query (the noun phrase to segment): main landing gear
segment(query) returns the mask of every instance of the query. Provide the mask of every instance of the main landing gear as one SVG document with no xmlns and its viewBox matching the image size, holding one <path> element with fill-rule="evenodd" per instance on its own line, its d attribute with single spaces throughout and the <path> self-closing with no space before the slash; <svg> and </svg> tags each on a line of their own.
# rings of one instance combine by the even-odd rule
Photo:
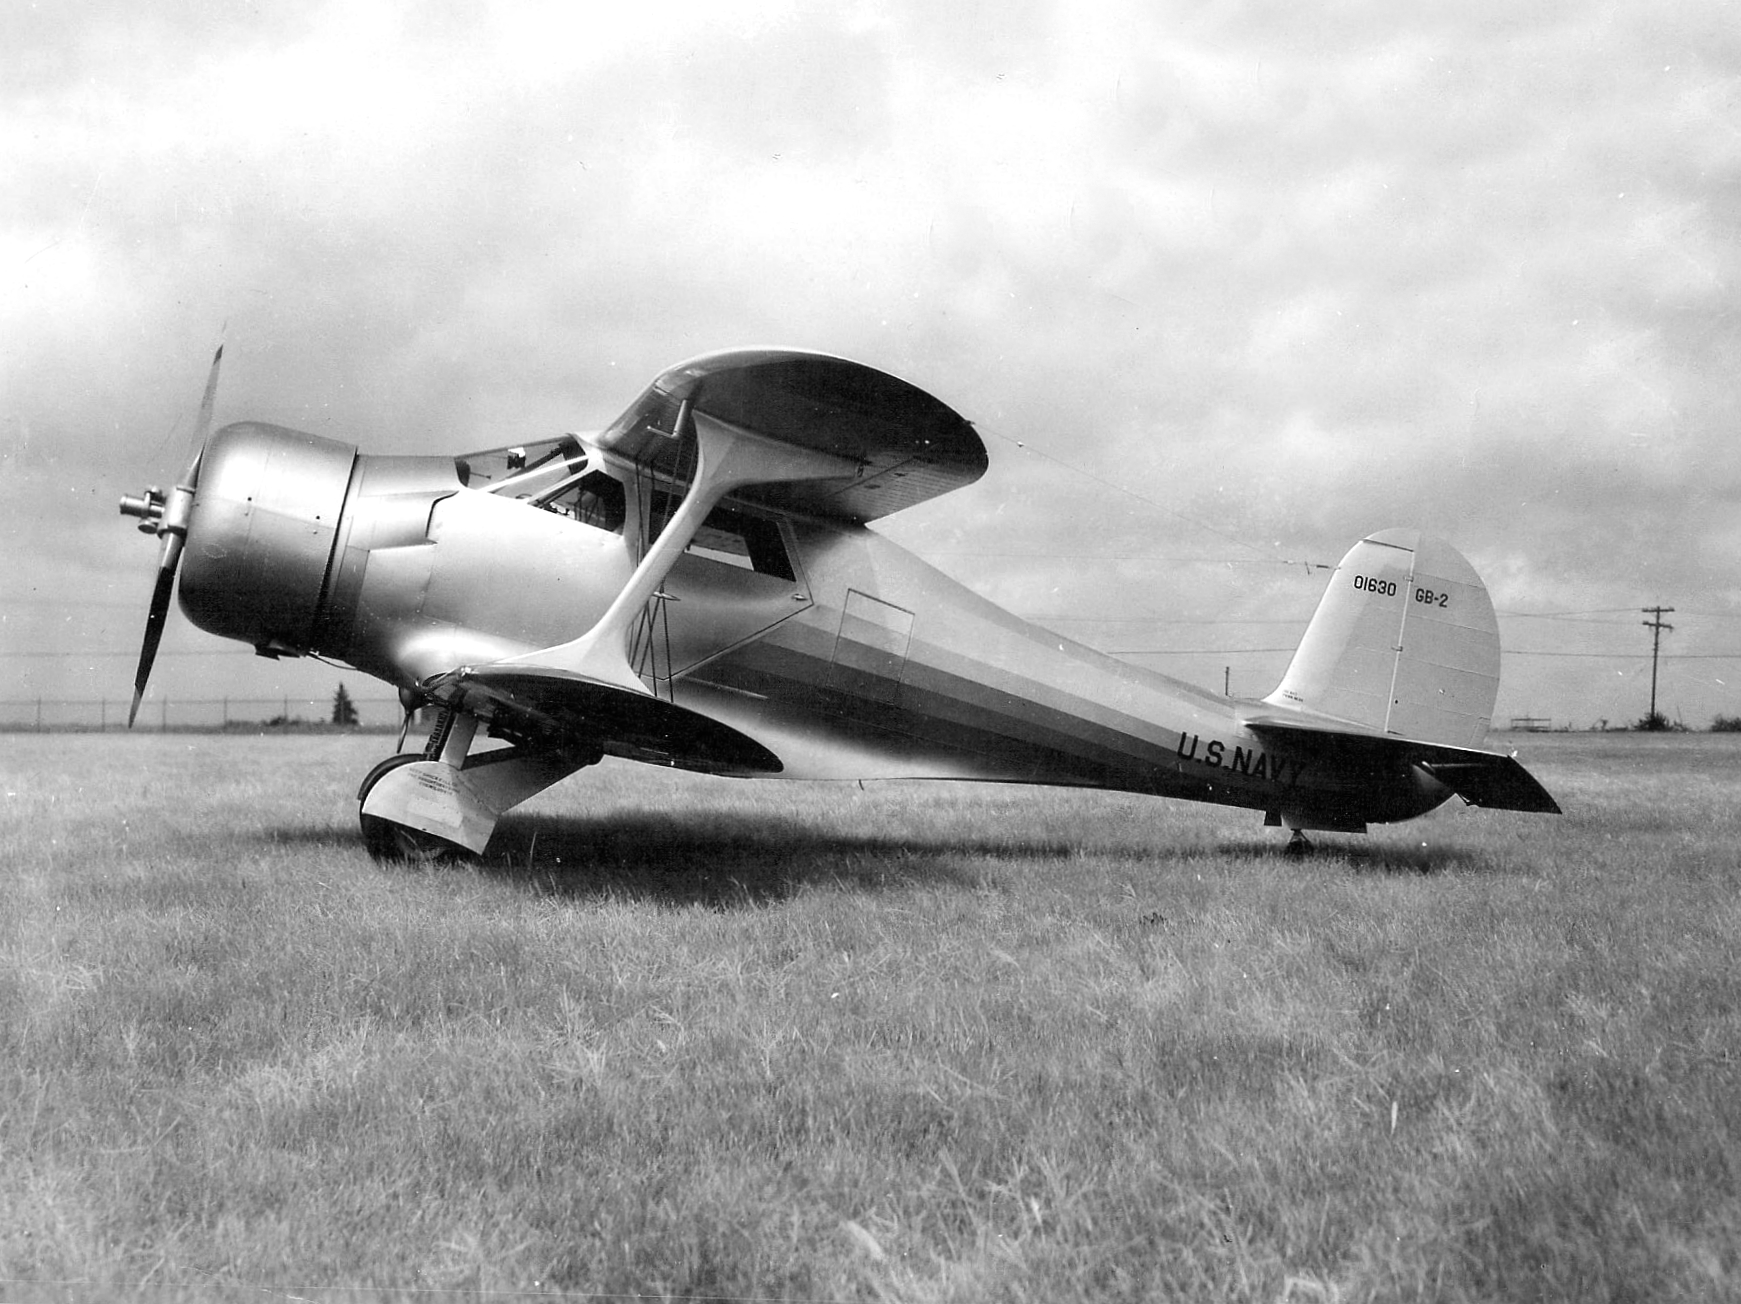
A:
<svg viewBox="0 0 1741 1304">
<path fill-rule="evenodd" d="M 1282 850 L 1283 855 L 1290 858 L 1302 858 L 1311 854 L 1315 849 L 1314 845 L 1305 835 L 1303 829 L 1293 827 L 1289 841 Z"/>
<path fill-rule="evenodd" d="M 525 751 L 515 746 L 474 753 L 470 750 L 480 721 L 476 715 L 444 706 L 421 754 L 398 754 L 372 768 L 359 789 L 359 819 L 364 845 L 374 859 L 430 863 L 482 855 L 500 815 L 598 757 Z"/>
<path fill-rule="evenodd" d="M 470 854 L 466 848 L 432 833 L 379 816 L 366 813 L 360 808 L 359 821 L 364 845 L 371 857 L 378 862 L 399 861 L 417 865 L 439 864 L 465 858 Z M 368 795 L 379 778 L 382 767 L 377 766 L 365 780 L 359 795 L 359 804 L 366 805 Z M 390 758 L 382 764 L 389 768 L 416 761 L 419 757 L 411 755 Z"/>
</svg>

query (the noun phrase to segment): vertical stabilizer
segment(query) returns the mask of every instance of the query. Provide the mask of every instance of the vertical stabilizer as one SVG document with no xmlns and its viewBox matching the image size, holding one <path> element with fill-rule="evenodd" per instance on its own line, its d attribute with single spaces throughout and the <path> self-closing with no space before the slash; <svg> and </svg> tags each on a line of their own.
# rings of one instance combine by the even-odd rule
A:
<svg viewBox="0 0 1741 1304">
<path fill-rule="evenodd" d="M 1265 701 L 1271 705 L 1307 710 L 1410 739 L 1463 747 L 1480 747 L 1489 728 L 1499 680 L 1500 648 L 1494 610 L 1484 585 L 1469 563 L 1449 544 L 1414 530 L 1390 529 L 1368 536 L 1350 550 L 1338 567 L 1280 685 Z"/>
</svg>

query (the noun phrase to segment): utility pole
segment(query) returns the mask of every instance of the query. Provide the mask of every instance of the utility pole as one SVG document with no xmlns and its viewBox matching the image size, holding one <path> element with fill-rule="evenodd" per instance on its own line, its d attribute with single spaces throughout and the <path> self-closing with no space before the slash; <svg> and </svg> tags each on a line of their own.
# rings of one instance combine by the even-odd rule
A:
<svg viewBox="0 0 1741 1304">
<path fill-rule="evenodd" d="M 1657 606 L 1642 609 L 1643 613 L 1653 616 L 1653 620 L 1641 622 L 1645 627 L 1653 629 L 1652 673 L 1650 707 L 1649 714 L 1646 719 L 1648 728 L 1657 728 L 1657 673 L 1660 638 L 1664 632 L 1672 632 L 1673 626 L 1662 621 L 1661 617 L 1665 614 L 1672 613 L 1675 609 L 1671 607 Z"/>
</svg>

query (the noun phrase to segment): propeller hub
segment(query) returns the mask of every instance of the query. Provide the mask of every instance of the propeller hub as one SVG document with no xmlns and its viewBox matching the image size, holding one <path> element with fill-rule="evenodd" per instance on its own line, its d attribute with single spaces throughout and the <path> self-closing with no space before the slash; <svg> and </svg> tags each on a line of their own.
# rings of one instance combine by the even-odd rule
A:
<svg viewBox="0 0 1741 1304">
<path fill-rule="evenodd" d="M 159 487 L 151 486 L 146 489 L 142 495 L 123 495 L 119 503 L 119 510 L 122 515 L 140 518 L 141 523 L 137 528 L 144 533 L 156 533 L 158 524 L 164 513 L 167 497 Z"/>
</svg>

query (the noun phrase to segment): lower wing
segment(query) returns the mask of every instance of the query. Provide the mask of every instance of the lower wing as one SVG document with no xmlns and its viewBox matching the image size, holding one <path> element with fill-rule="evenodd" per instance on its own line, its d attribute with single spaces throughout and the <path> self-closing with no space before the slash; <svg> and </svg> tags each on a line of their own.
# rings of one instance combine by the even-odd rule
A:
<svg viewBox="0 0 1741 1304">
<path fill-rule="evenodd" d="M 778 757 L 747 735 L 710 717 L 653 696 L 556 668 L 499 663 L 453 670 L 427 680 L 420 686 L 431 698 L 490 720 L 492 731 L 538 750 L 558 750 L 577 743 L 620 757 L 719 775 L 742 776 L 778 774 L 783 767 Z"/>
</svg>

